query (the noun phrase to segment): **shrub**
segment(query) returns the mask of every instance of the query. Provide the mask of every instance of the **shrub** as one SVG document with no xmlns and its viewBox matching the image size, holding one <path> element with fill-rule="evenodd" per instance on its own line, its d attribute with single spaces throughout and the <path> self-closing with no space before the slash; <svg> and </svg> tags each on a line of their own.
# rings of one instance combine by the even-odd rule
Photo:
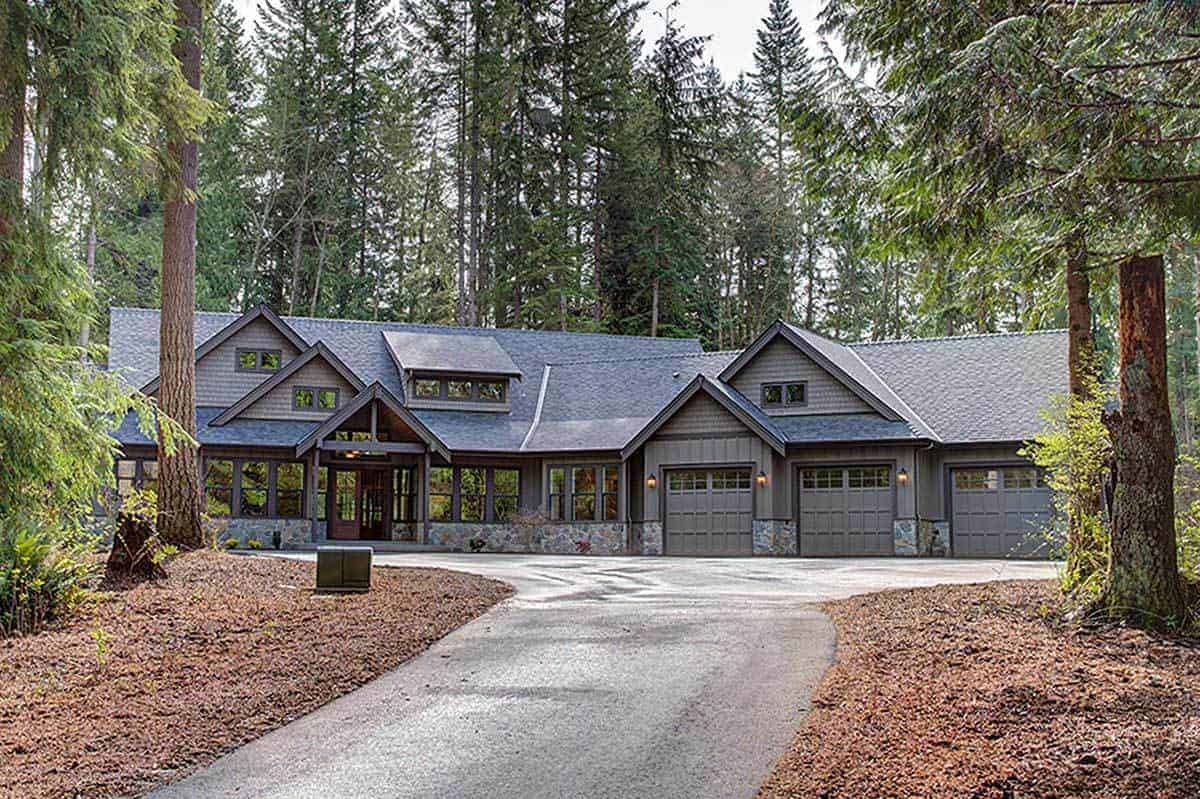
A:
<svg viewBox="0 0 1200 799">
<path fill-rule="evenodd" d="M 246 542 L 246 547 L 251 550 L 261 550 L 263 547 L 263 542 L 256 538 L 249 538 Z"/>
<path fill-rule="evenodd" d="M 232 550 L 235 549 L 240 545 L 238 539 L 234 538 L 228 538 L 222 541 L 222 546 L 226 549 Z"/>
<path fill-rule="evenodd" d="M 1200 582 L 1200 456 L 1192 455 L 1182 455 L 1176 470 L 1176 527 L 1178 566 L 1182 575 L 1191 582 Z"/>
<path fill-rule="evenodd" d="M 85 583 L 93 575 L 95 568 L 87 556 L 86 544 L 66 544 L 58 532 L 32 526 L 18 527 L 10 525 L 0 529 L 0 637 L 37 633 L 48 623 L 64 618 L 81 600 L 85 592 Z"/>
</svg>

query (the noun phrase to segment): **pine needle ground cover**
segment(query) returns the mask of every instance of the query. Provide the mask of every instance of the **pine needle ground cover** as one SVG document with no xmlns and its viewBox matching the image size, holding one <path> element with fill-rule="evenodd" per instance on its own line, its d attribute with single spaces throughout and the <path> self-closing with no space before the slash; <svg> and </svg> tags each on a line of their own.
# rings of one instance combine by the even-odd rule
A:
<svg viewBox="0 0 1200 799">
<path fill-rule="evenodd" d="M 1062 623 L 1053 582 L 1009 582 L 878 593 L 827 604 L 838 630 L 838 653 L 792 746 L 762 786 L 760 797 L 997 797 L 1147 797 L 1183 799 L 1200 793 L 1200 642 L 1163 639 L 1119 627 L 1083 628 Z"/>
<path fill-rule="evenodd" d="M 132 794 L 180 777 L 203 764 L 355 688 L 408 659 L 511 594 L 508 585 L 477 576 L 436 569 L 375 569 L 371 592 L 357 595 L 315 595 L 313 563 L 200 551 L 172 561 L 167 580 L 121 592 L 101 593 L 97 602 L 79 612 L 67 625 L 31 637 L 0 640 L 0 797 L 104 796 Z"/>
</svg>

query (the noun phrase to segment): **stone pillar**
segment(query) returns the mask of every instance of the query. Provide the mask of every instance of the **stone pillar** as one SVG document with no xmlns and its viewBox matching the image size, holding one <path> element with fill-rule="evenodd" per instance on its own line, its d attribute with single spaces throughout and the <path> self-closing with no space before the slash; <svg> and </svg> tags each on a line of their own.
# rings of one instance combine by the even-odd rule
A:
<svg viewBox="0 0 1200 799">
<path fill-rule="evenodd" d="M 646 555 L 663 555 L 663 532 L 662 523 L 658 521 L 645 521 L 642 525 L 642 549 L 641 554 Z"/>
<path fill-rule="evenodd" d="M 916 556 L 920 554 L 918 545 L 917 528 L 917 521 L 913 519 L 895 519 L 893 525 L 894 555 L 899 556 Z"/>
</svg>

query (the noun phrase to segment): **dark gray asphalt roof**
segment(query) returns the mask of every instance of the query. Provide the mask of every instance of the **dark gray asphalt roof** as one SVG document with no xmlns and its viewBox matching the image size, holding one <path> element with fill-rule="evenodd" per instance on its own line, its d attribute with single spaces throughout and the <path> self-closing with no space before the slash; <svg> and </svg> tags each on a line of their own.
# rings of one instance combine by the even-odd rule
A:
<svg viewBox="0 0 1200 799">
<path fill-rule="evenodd" d="M 215 446 L 223 445 L 294 446 L 317 427 L 317 423 L 308 421 L 258 420 L 238 417 L 219 427 L 210 427 L 207 423 L 222 413 L 223 408 L 197 407 L 197 439 L 202 445 Z M 127 445 L 149 445 L 155 443 L 145 436 L 138 427 L 136 414 L 130 411 L 114 434 L 118 442 Z"/>
<path fill-rule="evenodd" d="M 884 441 L 914 439 L 919 438 L 906 422 L 889 420 L 875 413 L 857 414 L 835 414 L 783 416 L 773 417 L 772 421 L 789 443 L 803 444 L 808 443 L 862 441 Z"/>
<path fill-rule="evenodd" d="M 1067 333 L 1063 330 L 855 344 L 850 347 L 947 443 L 1021 441 L 1031 439 L 1043 426 L 1038 412 L 1047 406 L 1052 396 L 1067 392 Z"/>
<path fill-rule="evenodd" d="M 523 377 L 521 371 L 493 337 L 483 336 L 465 336 L 435 333 L 389 330 L 382 333 L 396 361 L 404 369 L 410 371 L 449 371 L 470 374 Z"/>
</svg>

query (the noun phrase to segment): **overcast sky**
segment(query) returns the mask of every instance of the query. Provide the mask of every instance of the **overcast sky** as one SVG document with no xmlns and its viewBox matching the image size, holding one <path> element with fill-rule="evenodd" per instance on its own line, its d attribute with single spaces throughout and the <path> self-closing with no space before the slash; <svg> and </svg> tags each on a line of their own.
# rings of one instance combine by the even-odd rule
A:
<svg viewBox="0 0 1200 799">
<path fill-rule="evenodd" d="M 753 52 L 756 28 L 767 12 L 769 0 L 682 0 L 673 13 L 689 34 L 712 36 L 706 49 L 728 82 L 733 80 L 740 71 L 753 71 Z M 816 18 L 825 0 L 792 0 L 793 10 L 803 29 L 809 44 L 810 53 L 817 54 Z M 643 34 L 649 45 L 662 33 L 663 21 L 660 15 L 671 0 L 651 0 L 643 16 Z M 252 16 L 257 5 L 257 0 L 234 0 L 246 16 Z"/>
</svg>

